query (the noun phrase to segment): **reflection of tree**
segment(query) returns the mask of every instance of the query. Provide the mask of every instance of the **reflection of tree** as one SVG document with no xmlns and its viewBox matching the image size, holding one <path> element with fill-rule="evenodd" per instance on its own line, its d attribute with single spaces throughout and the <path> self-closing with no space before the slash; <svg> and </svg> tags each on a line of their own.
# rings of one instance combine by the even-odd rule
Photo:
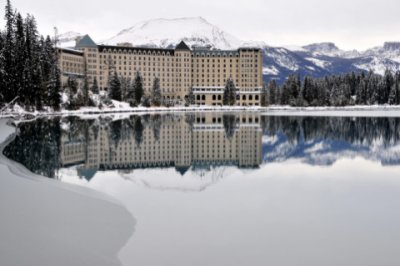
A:
<svg viewBox="0 0 400 266">
<path fill-rule="evenodd" d="M 384 145 L 390 145 L 400 141 L 400 118 L 362 117 L 355 118 L 343 117 L 286 117 L 266 116 L 261 118 L 261 124 L 264 134 L 274 135 L 280 133 L 284 134 L 290 143 L 296 143 L 303 139 L 305 141 L 310 141 L 318 139 L 328 139 L 345 141 L 354 144 L 371 144 L 375 141 L 382 141 Z"/>
<path fill-rule="evenodd" d="M 157 142 L 160 138 L 160 134 L 162 121 L 161 116 L 157 114 L 158 115 L 153 115 L 151 118 L 151 122 L 153 130 L 154 137 Z"/>
<path fill-rule="evenodd" d="M 185 117 L 185 122 L 188 124 L 190 129 L 191 129 L 192 131 L 195 120 L 195 114 L 193 113 L 188 113 L 190 114 L 186 114 Z"/>
<path fill-rule="evenodd" d="M 60 125 L 60 118 L 55 118 L 53 119 L 39 119 L 32 123 L 22 123 L 18 125 L 19 132 L 13 142 L 4 149 L 4 154 L 9 158 L 22 164 L 34 173 L 54 178 L 55 177 L 60 166 L 59 158 L 60 148 L 60 138 L 61 134 Z"/>
<path fill-rule="evenodd" d="M 142 123 L 142 120 L 140 116 L 136 116 L 134 120 L 134 131 L 135 141 L 139 146 L 142 143 L 144 127 Z"/>
<path fill-rule="evenodd" d="M 85 120 L 74 117 L 62 118 L 61 123 L 59 118 L 51 119 L 38 119 L 30 123 L 20 123 L 18 127 L 18 135 L 4 150 L 4 154 L 11 159 L 21 163 L 33 172 L 50 177 L 56 177 L 60 164 L 60 139 L 62 133 L 64 144 L 72 144 L 67 151 L 81 153 L 82 144 L 86 162 L 90 157 L 90 141 L 95 141 L 94 145 L 102 141 L 98 136 L 100 128 L 106 130 L 110 143 L 109 162 L 112 162 L 117 151 L 116 147 L 123 141 L 134 140 L 138 146 L 145 140 L 144 131 L 146 127 L 149 131 L 153 130 L 153 134 L 145 136 L 151 139 L 153 137 L 161 142 L 168 139 L 160 138 L 160 133 L 163 123 L 177 127 L 183 119 L 191 126 L 194 122 L 194 117 L 191 113 L 184 117 L 177 115 L 132 116 L 128 119 L 114 121 L 110 118 L 101 118 L 97 120 Z M 400 118 L 361 117 L 357 118 L 335 117 L 295 117 L 261 116 L 261 126 L 265 135 L 279 135 L 280 140 L 299 146 L 324 140 L 344 142 L 355 145 L 378 145 L 389 147 L 400 142 Z M 225 137 L 231 139 L 236 133 L 237 120 L 235 114 L 224 114 L 222 120 L 225 132 Z M 74 149 L 76 143 L 80 149 Z M 82 163 L 80 158 L 76 163 Z M 59 124 L 62 124 L 62 132 Z M 161 145 L 158 143 L 150 145 Z M 150 149 L 154 147 L 145 146 Z M 193 144 L 192 149 L 197 146 Z"/>
<path fill-rule="evenodd" d="M 111 122 L 109 135 L 111 140 L 110 142 L 114 143 L 115 146 L 119 146 L 118 145 L 121 139 L 121 138 L 122 121 L 118 120 L 116 121 Z"/>
<path fill-rule="evenodd" d="M 235 115 L 231 114 L 224 114 L 223 117 L 223 125 L 225 130 L 226 136 L 229 139 L 233 137 L 235 132 L 236 124 L 236 119 Z"/>
</svg>

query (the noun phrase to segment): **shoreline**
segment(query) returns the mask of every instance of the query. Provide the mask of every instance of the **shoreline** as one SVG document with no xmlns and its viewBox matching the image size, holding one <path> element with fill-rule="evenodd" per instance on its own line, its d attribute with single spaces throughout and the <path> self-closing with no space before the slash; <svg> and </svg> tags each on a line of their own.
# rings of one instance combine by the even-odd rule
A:
<svg viewBox="0 0 400 266">
<path fill-rule="evenodd" d="M 45 111 L 39 112 L 30 112 L 23 110 L 2 112 L 0 118 L 17 118 L 26 116 L 35 118 L 39 117 L 58 116 L 102 115 L 127 114 L 144 114 L 165 113 L 169 113 L 214 112 L 259 112 L 265 115 L 274 115 L 278 116 L 282 115 L 299 116 L 325 116 L 323 115 L 332 116 L 374 116 L 378 115 L 389 116 L 400 116 L 400 105 L 374 105 L 368 106 L 354 105 L 356 106 L 334 107 L 302 107 L 280 106 L 259 107 L 255 106 L 235 106 L 231 107 L 225 106 L 220 107 L 210 106 L 173 107 L 154 107 L 116 108 L 107 108 L 101 109 L 94 107 L 87 107 L 72 111 L 65 110 L 54 112 Z"/>
</svg>

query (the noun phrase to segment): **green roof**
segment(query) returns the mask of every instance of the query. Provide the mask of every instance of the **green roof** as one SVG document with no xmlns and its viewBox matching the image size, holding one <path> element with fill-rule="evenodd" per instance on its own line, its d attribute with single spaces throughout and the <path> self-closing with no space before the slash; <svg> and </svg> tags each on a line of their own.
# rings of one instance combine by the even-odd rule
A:
<svg viewBox="0 0 400 266">
<path fill-rule="evenodd" d="M 97 44 L 91 39 L 89 35 L 84 35 L 79 41 L 76 46 L 76 48 L 97 48 Z"/>
<path fill-rule="evenodd" d="M 186 50 L 190 51 L 190 49 L 186 44 L 184 41 L 182 41 L 176 46 L 175 50 Z"/>
</svg>

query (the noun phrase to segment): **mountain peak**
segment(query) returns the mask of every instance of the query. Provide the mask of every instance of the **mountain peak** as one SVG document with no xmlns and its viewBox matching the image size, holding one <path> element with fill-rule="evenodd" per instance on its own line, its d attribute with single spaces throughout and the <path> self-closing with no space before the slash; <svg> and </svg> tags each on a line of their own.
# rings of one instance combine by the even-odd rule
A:
<svg viewBox="0 0 400 266">
<path fill-rule="evenodd" d="M 400 42 L 385 42 L 384 45 L 384 50 L 385 50 L 395 51 L 393 50 L 398 51 L 400 50 Z"/>
<path fill-rule="evenodd" d="M 130 43 L 135 46 L 143 46 L 169 48 L 175 46 L 183 40 L 189 47 L 194 46 L 200 46 L 211 45 L 212 48 L 219 49 L 233 49 L 239 47 L 242 42 L 237 38 L 215 26 L 202 17 L 183 17 L 171 19 L 162 18 L 144 21 L 137 24 L 120 32 L 115 36 L 103 42 L 103 43 L 113 45 L 121 43 Z"/>
<path fill-rule="evenodd" d="M 311 52 L 328 52 L 339 51 L 339 49 L 334 43 L 330 42 L 323 42 L 321 43 L 314 43 L 309 45 L 303 46 L 303 48 Z"/>
</svg>

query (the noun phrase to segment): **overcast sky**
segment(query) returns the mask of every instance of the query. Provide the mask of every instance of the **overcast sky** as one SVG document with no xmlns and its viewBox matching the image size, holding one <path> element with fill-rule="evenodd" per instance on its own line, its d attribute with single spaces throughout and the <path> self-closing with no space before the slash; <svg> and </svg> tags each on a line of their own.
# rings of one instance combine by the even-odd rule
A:
<svg viewBox="0 0 400 266">
<path fill-rule="evenodd" d="M 170 18 L 200 16 L 242 40 L 261 40 L 270 45 L 302 45 L 317 42 L 333 41 L 342 49 L 356 49 L 363 50 L 374 46 L 381 45 L 386 41 L 400 41 L 400 0 L 394 0 L 301 0 L 242 0 L 238 1 L 230 0 L 144 0 L 140 1 L 132 0 L 98 0 L 94 1 L 76 0 L 59 1 L 55 0 L 12 0 L 13 5 L 22 13 L 31 13 L 36 17 L 41 33 L 53 33 L 53 27 L 57 26 L 60 32 L 73 31 L 90 34 L 96 42 L 111 37 L 120 31 L 142 21 L 157 18 Z M 0 0 L 3 17 L 5 0 Z"/>
</svg>

